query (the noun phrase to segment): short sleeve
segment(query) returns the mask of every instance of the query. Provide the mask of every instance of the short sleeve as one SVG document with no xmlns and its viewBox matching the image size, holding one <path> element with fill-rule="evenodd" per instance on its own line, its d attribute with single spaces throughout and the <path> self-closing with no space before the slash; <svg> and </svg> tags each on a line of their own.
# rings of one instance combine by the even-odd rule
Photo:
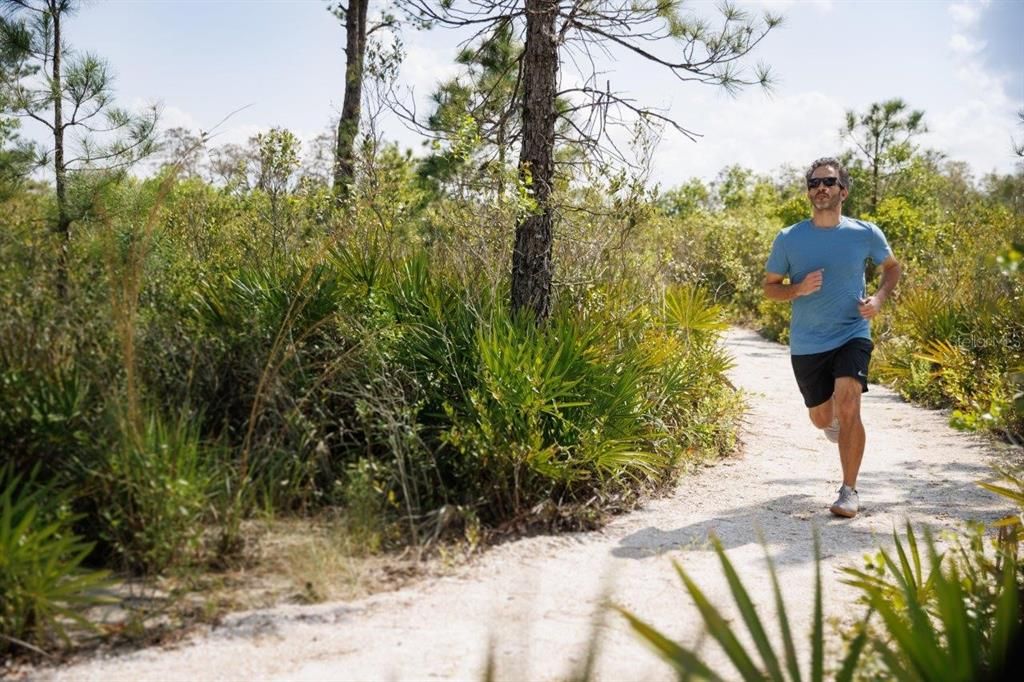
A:
<svg viewBox="0 0 1024 682">
<path fill-rule="evenodd" d="M 870 248 L 869 257 L 877 266 L 893 255 L 891 249 L 883 232 L 877 225 L 870 224 L 871 235 L 870 238 Z"/>
<path fill-rule="evenodd" d="M 790 274 L 790 268 L 783 241 L 783 233 L 780 232 L 775 238 L 766 266 L 766 272 L 785 276 Z"/>
</svg>

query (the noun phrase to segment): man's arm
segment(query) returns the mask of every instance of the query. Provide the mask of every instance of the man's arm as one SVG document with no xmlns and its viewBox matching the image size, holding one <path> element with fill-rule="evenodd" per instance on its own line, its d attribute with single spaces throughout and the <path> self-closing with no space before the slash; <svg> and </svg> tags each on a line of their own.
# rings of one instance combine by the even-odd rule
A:
<svg viewBox="0 0 1024 682">
<path fill-rule="evenodd" d="M 880 284 L 874 295 L 868 297 L 859 307 L 861 316 L 867 319 L 871 319 L 878 314 L 882 305 L 889 296 L 901 278 L 902 270 L 900 263 L 890 254 L 881 264 L 882 273 Z"/>
<path fill-rule="evenodd" d="M 783 284 L 784 276 L 770 272 L 766 273 L 763 282 L 763 291 L 766 297 L 772 300 L 786 302 L 802 296 L 817 292 L 821 287 L 823 275 L 823 270 L 818 270 L 808 274 L 799 284 Z"/>
</svg>

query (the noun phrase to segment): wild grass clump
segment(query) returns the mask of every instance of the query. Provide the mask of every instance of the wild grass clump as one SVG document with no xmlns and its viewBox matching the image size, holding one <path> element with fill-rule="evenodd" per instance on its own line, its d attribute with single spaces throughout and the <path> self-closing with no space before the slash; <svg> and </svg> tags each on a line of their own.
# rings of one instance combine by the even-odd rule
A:
<svg viewBox="0 0 1024 682">
<path fill-rule="evenodd" d="M 86 483 L 96 499 L 95 513 L 101 542 L 115 558 L 115 565 L 134 574 L 159 574 L 193 562 L 199 553 L 204 520 L 208 518 L 218 460 L 200 440 L 197 420 L 186 412 L 168 418 L 154 410 L 147 410 L 136 423 L 123 414 L 115 418 L 118 435 L 113 444 L 85 474 Z"/>
</svg>

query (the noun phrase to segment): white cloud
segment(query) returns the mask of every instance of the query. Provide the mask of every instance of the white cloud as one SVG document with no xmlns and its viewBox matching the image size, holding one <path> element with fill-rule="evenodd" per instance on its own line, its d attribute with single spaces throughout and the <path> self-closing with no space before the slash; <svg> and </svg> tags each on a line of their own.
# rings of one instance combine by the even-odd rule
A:
<svg viewBox="0 0 1024 682">
<path fill-rule="evenodd" d="M 949 41 L 949 46 L 953 52 L 959 55 L 970 56 L 981 52 L 986 46 L 986 42 L 976 40 L 964 34 L 955 33 Z"/>
<path fill-rule="evenodd" d="M 980 3 L 960 2 L 949 5 L 948 10 L 955 26 L 965 28 L 973 26 L 978 23 L 981 13 L 982 6 Z"/>
<path fill-rule="evenodd" d="M 161 128 L 166 129 L 174 128 L 178 127 L 185 128 L 195 131 L 200 127 L 193 115 L 177 107 L 171 106 L 161 108 L 160 121 Z"/>
<path fill-rule="evenodd" d="M 459 73 L 459 65 L 454 63 L 454 55 L 450 48 L 440 49 L 421 44 L 413 43 L 406 46 L 404 59 L 401 68 L 400 82 L 411 87 L 414 92 L 418 102 L 425 102 L 436 88 L 438 83 L 449 79 Z"/>
<path fill-rule="evenodd" d="M 1015 131 L 1016 113 L 1024 104 L 1010 95 L 1010 77 L 988 70 L 981 59 L 987 44 L 975 36 L 983 12 L 991 3 L 984 1 L 971 3 L 962 2 L 950 5 L 949 10 L 954 29 L 950 42 L 954 66 L 952 84 L 960 93 L 955 106 L 929 115 L 927 120 L 930 132 L 923 137 L 922 142 L 945 152 L 953 159 L 966 160 L 981 174 L 995 167 L 1004 168 L 1010 155 L 1010 139 Z"/>
<path fill-rule="evenodd" d="M 923 139 L 927 144 L 947 152 L 951 158 L 966 160 L 979 172 L 986 172 L 995 167 L 1003 167 L 1010 154 L 1010 140 L 1015 131 L 1015 112 L 1023 105 L 1008 94 L 1008 78 L 988 72 L 975 61 L 966 61 L 954 72 L 955 79 L 959 82 L 963 95 L 956 106 L 929 116 L 930 133 Z"/>
<path fill-rule="evenodd" d="M 784 164 L 803 165 L 818 157 L 838 153 L 838 123 L 843 119 L 844 109 L 838 100 L 821 93 L 811 91 L 766 99 L 762 94 L 750 93 L 735 100 L 706 96 L 694 107 L 690 107 L 691 119 L 684 122 L 704 135 L 694 144 L 673 131 L 666 132 L 656 158 L 653 178 L 665 186 L 673 186 L 693 176 L 711 179 L 726 165 L 737 164 L 762 173 L 772 172 Z"/>
</svg>

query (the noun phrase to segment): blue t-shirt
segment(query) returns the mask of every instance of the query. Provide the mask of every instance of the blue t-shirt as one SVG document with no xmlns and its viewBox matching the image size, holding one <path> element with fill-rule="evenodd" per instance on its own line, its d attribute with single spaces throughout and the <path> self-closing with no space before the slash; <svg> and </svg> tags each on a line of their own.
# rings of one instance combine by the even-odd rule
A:
<svg viewBox="0 0 1024 682">
<path fill-rule="evenodd" d="M 867 259 L 879 265 L 892 254 L 883 232 L 874 224 L 842 216 L 837 226 L 830 228 L 818 228 L 809 219 L 783 229 L 775 238 L 766 267 L 767 272 L 789 277 L 793 284 L 799 283 L 811 272 L 823 269 L 822 286 L 817 292 L 793 299 L 790 338 L 791 355 L 801 355 L 825 352 L 839 347 L 854 338 L 870 338 L 870 323 L 861 317 L 858 310 L 859 299 L 865 296 L 865 269 Z"/>
</svg>

